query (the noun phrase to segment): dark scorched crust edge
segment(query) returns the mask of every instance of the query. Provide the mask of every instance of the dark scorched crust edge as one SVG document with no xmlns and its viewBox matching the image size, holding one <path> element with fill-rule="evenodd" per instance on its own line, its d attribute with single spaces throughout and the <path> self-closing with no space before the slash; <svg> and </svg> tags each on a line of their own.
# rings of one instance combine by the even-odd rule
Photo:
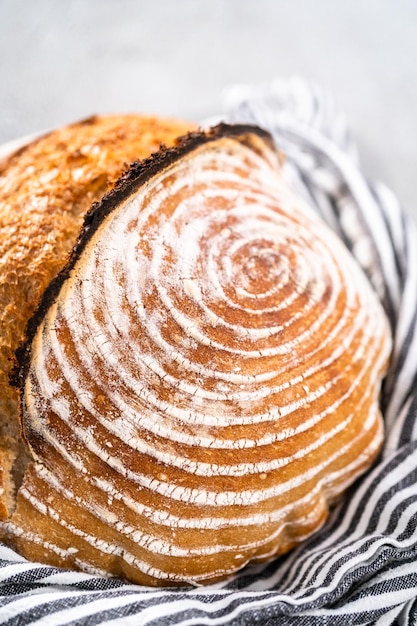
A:
<svg viewBox="0 0 417 626">
<path fill-rule="evenodd" d="M 221 123 L 205 131 L 201 130 L 189 133 L 178 138 L 176 145 L 169 147 L 161 146 L 160 150 L 144 160 L 133 162 L 127 170 L 117 181 L 111 190 L 103 196 L 101 201 L 93 203 L 90 209 L 86 214 L 82 228 L 68 260 L 64 267 L 50 283 L 46 289 L 35 312 L 28 322 L 24 339 L 21 346 L 15 351 L 15 364 L 10 374 L 10 385 L 20 388 L 22 401 L 24 382 L 28 372 L 30 361 L 31 345 L 37 330 L 46 313 L 57 297 L 63 284 L 75 266 L 87 244 L 105 218 L 142 185 L 165 169 L 201 146 L 222 138 L 243 138 L 248 135 L 258 135 L 272 147 L 274 146 L 271 134 L 255 125 L 240 124 L 232 125 Z"/>
</svg>

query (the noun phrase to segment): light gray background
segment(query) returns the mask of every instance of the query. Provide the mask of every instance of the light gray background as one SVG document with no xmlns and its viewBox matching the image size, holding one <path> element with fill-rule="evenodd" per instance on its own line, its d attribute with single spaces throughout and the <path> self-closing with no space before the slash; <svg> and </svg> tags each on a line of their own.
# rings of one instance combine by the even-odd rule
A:
<svg viewBox="0 0 417 626">
<path fill-rule="evenodd" d="M 417 0 L 6 0 L 0 0 L 0 143 L 34 132 L 69 122 L 96 112 L 138 111 L 178 116 L 197 121 L 220 112 L 222 89 L 233 83 L 261 83 L 279 76 L 299 75 L 318 81 L 333 91 L 340 106 L 346 113 L 359 147 L 364 169 L 369 176 L 383 180 L 394 190 L 407 210 L 417 214 Z"/>
</svg>

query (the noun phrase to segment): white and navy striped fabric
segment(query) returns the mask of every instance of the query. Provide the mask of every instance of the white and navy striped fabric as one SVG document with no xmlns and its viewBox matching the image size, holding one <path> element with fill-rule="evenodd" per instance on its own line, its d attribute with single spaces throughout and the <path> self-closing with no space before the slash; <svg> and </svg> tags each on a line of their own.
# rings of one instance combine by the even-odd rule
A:
<svg viewBox="0 0 417 626">
<path fill-rule="evenodd" d="M 81 625 L 163 625 L 198 626 L 295 624 L 299 626 L 375 624 L 381 626 L 417 623 L 417 230 L 413 221 L 402 212 L 394 195 L 383 186 L 370 183 L 362 173 L 343 118 L 337 111 L 330 96 L 318 88 L 298 80 L 278 80 L 261 88 L 233 88 L 227 96 L 225 120 L 231 122 L 251 122 L 268 129 L 287 156 L 286 170 L 293 183 L 345 242 L 367 273 L 387 311 L 394 334 L 394 349 L 381 400 L 386 426 L 386 442 L 378 464 L 350 490 L 319 533 L 290 554 L 271 563 L 248 569 L 226 582 L 203 588 L 157 590 L 27 562 L 6 547 L 0 547 L 0 624 L 48 626 Z"/>
</svg>

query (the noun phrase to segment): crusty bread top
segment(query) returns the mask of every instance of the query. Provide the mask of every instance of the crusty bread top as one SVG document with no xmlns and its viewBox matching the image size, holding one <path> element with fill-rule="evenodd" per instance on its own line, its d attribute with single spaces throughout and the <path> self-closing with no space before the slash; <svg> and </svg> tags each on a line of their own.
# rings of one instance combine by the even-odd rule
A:
<svg viewBox="0 0 417 626">
<path fill-rule="evenodd" d="M 11 509 L 13 487 L 9 471 L 19 450 L 18 393 L 9 384 L 8 378 L 14 363 L 15 350 L 23 340 L 27 322 L 35 310 L 46 287 L 65 263 L 79 232 L 84 215 L 94 201 L 99 200 L 111 185 L 132 162 L 146 157 L 158 150 L 161 144 L 171 145 L 180 136 L 194 127 L 190 124 L 174 120 L 135 115 L 96 116 L 53 132 L 36 140 L 0 163 L 0 419 L 0 469 L 7 469 L 3 474 L 4 497 L 0 499 L 0 517 L 6 515 L 5 501 Z"/>
</svg>

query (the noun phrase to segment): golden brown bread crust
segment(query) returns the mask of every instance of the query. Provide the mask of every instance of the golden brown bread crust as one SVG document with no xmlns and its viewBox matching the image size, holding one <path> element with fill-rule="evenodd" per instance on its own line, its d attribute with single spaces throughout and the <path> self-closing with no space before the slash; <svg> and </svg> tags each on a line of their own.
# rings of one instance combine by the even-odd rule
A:
<svg viewBox="0 0 417 626">
<path fill-rule="evenodd" d="M 131 162 L 148 156 L 159 149 L 161 144 L 171 145 L 178 137 L 194 127 L 190 124 L 174 120 L 135 115 L 113 115 L 94 117 L 58 130 L 38 139 L 0 163 L 0 436 L 0 456 L 1 488 L 5 490 L 0 499 L 0 518 L 13 508 L 13 480 L 10 472 L 16 455 L 22 457 L 15 467 L 15 479 L 19 482 L 24 464 L 24 451 L 20 445 L 18 414 L 18 392 L 8 384 L 8 378 L 14 363 L 14 352 L 23 339 L 26 325 L 38 304 L 43 292 L 51 280 L 64 265 L 80 230 L 84 215 L 94 201 L 98 201 Z"/>
<path fill-rule="evenodd" d="M 48 290 L 32 326 L 21 370 L 24 433 L 34 460 L 26 472 L 13 517 L 1 526 L 9 542 L 23 555 L 60 566 L 121 576 L 141 584 L 199 584 L 221 579 L 252 561 L 261 561 L 283 553 L 319 528 L 327 515 L 328 506 L 376 458 L 382 441 L 382 422 L 378 407 L 378 394 L 390 347 L 388 326 L 380 304 L 362 273 L 339 240 L 289 193 L 278 157 L 264 133 L 254 128 L 221 126 L 206 133 L 190 135 L 173 150 L 163 151 L 148 162 L 133 167 L 88 215 L 86 228 L 68 265 Z"/>
</svg>

